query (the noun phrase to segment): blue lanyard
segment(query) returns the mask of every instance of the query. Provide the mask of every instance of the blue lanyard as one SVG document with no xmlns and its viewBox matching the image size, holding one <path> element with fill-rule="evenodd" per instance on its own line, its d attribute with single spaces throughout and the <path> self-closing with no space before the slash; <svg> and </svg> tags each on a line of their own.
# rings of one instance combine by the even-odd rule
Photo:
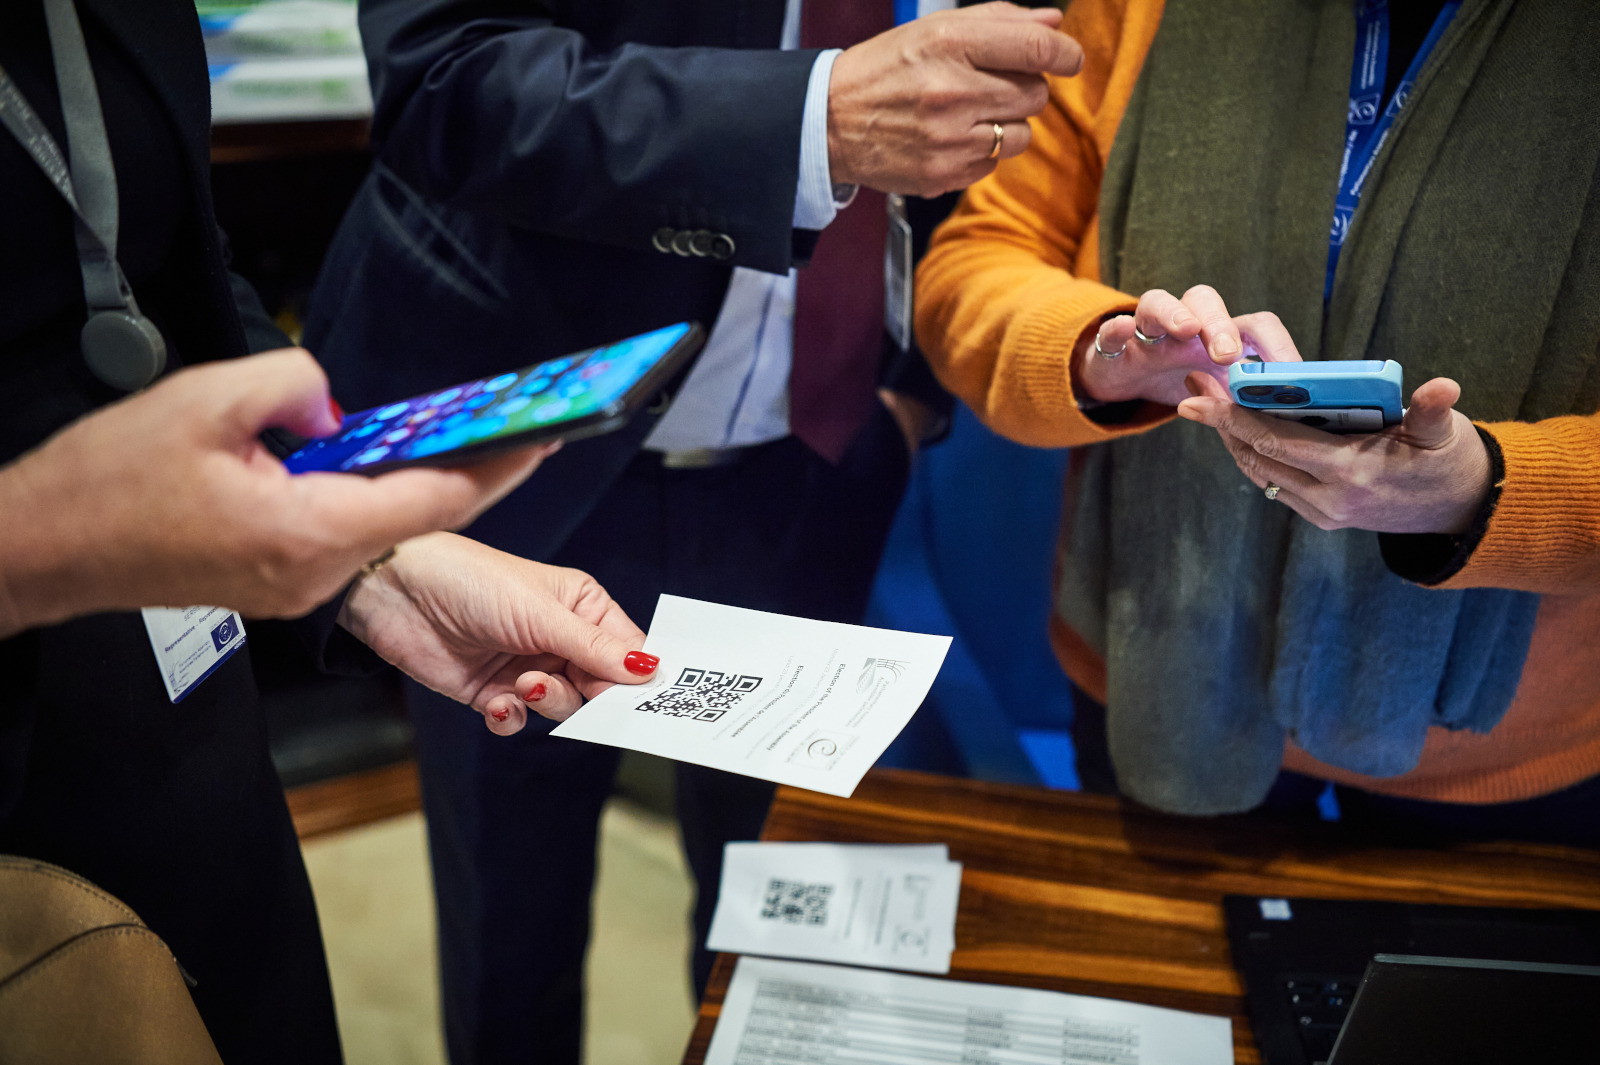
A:
<svg viewBox="0 0 1600 1065">
<path fill-rule="evenodd" d="M 1331 295 L 1338 260 L 1374 159 L 1382 148 L 1398 115 L 1407 103 L 1419 72 L 1460 6 L 1460 0 L 1452 0 L 1444 6 L 1390 98 L 1387 107 L 1383 107 L 1383 92 L 1390 33 L 1388 0 L 1363 0 L 1357 11 L 1357 44 L 1353 67 L 1343 157 L 1331 233 L 1324 299 Z"/>
<path fill-rule="evenodd" d="M 951 9 L 957 6 L 957 0 L 893 0 L 896 25 L 902 25 L 932 12 Z"/>
</svg>

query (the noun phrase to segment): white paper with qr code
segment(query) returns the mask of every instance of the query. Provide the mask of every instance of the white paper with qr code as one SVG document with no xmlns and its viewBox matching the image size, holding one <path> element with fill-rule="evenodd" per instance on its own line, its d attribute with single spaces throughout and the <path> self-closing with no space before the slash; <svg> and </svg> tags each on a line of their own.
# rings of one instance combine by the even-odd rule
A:
<svg viewBox="0 0 1600 1065">
<path fill-rule="evenodd" d="M 991 984 L 980 984 L 829 965 L 745 957 L 738 960 L 705 1057 L 705 1065 L 771 1065 L 779 1062 L 812 1065 L 925 1065 L 971 1063 L 1010 1065 L 1229 1065 L 1235 1060 L 1230 1019 L 1113 1000 Z"/>
<path fill-rule="evenodd" d="M 909 847 L 900 855 L 893 846 L 810 843 L 727 843 L 718 899 L 708 938 L 709 949 L 745 954 L 759 954 L 937 973 L 949 972 L 962 866 L 922 847 Z"/>
<path fill-rule="evenodd" d="M 949 638 L 810 620 L 662 595 L 643 649 L 662 659 L 654 677 L 647 684 L 612 686 L 552 731 L 554 735 L 622 747 L 847 798 L 925 698 L 950 646 Z"/>
</svg>

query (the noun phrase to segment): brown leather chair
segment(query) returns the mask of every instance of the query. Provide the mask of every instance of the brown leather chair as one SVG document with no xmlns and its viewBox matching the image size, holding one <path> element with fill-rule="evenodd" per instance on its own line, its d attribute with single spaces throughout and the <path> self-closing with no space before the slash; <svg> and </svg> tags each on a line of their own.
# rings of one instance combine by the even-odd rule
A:
<svg viewBox="0 0 1600 1065">
<path fill-rule="evenodd" d="M 220 1058 L 192 1001 L 180 967 L 162 940 L 119 900 L 68 870 L 30 859 L 0 855 L 0 1062 L 15 1065 L 73 1062 L 85 1065 L 221 1065 Z"/>
</svg>

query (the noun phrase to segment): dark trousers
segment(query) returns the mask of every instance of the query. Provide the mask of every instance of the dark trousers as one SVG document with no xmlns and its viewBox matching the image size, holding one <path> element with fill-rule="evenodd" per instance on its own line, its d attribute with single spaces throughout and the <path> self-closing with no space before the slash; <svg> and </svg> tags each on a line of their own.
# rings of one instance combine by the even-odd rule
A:
<svg viewBox="0 0 1600 1065">
<path fill-rule="evenodd" d="M 550 726 L 537 717 L 514 738 L 493 737 L 475 714 L 415 685 L 410 686 L 438 907 L 446 1037 L 453 1065 L 508 1062 L 577 1064 L 581 1051 L 583 960 L 588 938 L 598 819 L 619 760 L 617 749 L 548 736 Z M 640 453 L 552 562 L 583 569 L 596 577 L 639 625 L 646 629 L 662 592 L 824 620 L 860 622 L 881 552 L 910 469 L 905 442 L 888 413 L 880 410 L 836 468 L 791 438 L 745 450 L 733 464 L 704 469 L 664 469 L 658 455 Z M 694 973 L 697 990 L 703 989 L 712 958 L 703 945 L 716 899 L 724 843 L 758 836 L 773 789 L 767 783 L 681 763 L 677 768 L 677 802 L 686 855 L 697 882 Z M 515 551 L 509 520 L 538 520 L 513 497 L 486 527 L 485 541 Z M 537 498 L 538 477 L 523 492 Z"/>
<path fill-rule="evenodd" d="M 1454 839 L 1516 839 L 1600 849 L 1600 776 L 1553 793 L 1523 801 L 1489 804 L 1461 804 L 1397 798 L 1342 785 L 1333 787 L 1342 826 L 1376 842 L 1422 846 Z M 1072 732 L 1083 790 L 1113 795 L 1118 790 L 1107 743 L 1105 707 L 1074 686 L 1074 722 Z M 1326 789 L 1325 781 L 1283 770 L 1262 806 L 1302 814 L 1311 819 L 1322 817 L 1318 800 Z"/>
</svg>

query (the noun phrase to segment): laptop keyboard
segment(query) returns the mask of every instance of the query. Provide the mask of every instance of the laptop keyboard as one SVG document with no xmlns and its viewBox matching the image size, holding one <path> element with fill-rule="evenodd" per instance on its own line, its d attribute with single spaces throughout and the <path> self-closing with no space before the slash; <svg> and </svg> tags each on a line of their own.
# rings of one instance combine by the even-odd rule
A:
<svg viewBox="0 0 1600 1065">
<path fill-rule="evenodd" d="M 1310 974 L 1285 978 L 1282 983 L 1286 1004 L 1298 1031 L 1307 1061 L 1315 1065 L 1323 1065 L 1330 1057 L 1361 978 L 1361 973 L 1340 975 Z"/>
</svg>

